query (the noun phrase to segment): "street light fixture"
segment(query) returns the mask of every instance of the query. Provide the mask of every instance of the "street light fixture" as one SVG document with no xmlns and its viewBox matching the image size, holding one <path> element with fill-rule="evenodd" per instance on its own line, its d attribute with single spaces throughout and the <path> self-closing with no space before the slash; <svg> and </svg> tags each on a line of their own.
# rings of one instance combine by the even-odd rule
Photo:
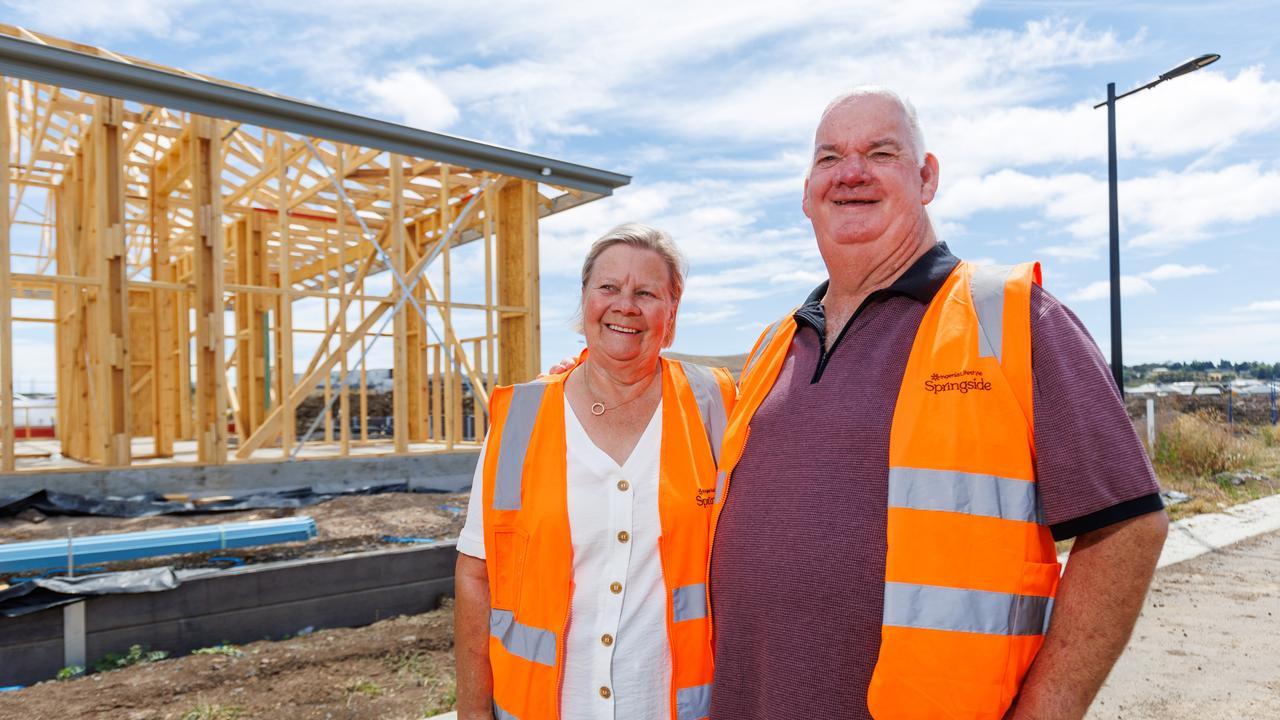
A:
<svg viewBox="0 0 1280 720">
<path fill-rule="evenodd" d="M 1094 106 L 1094 110 L 1104 106 L 1108 107 L 1108 144 L 1110 227 L 1110 249 L 1111 343 L 1111 368 L 1120 395 L 1124 397 L 1122 350 L 1121 337 L 1118 202 L 1117 160 L 1115 117 L 1115 103 L 1120 99 L 1140 91 L 1152 88 L 1161 83 L 1202 68 L 1218 60 L 1219 54 L 1210 53 L 1193 58 L 1158 76 L 1155 80 L 1117 96 L 1115 92 L 1115 83 L 1107 83 L 1107 100 Z"/>
</svg>

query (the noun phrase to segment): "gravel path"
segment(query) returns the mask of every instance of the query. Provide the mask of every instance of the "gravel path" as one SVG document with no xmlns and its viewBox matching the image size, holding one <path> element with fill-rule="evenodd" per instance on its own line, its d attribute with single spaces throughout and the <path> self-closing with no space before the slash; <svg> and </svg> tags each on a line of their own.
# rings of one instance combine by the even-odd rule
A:
<svg viewBox="0 0 1280 720">
<path fill-rule="evenodd" d="M 1111 674 L 1088 717 L 1093 720 L 1231 720 L 1280 718 L 1280 531 L 1275 531 L 1159 570 L 1127 650 Z"/>
</svg>

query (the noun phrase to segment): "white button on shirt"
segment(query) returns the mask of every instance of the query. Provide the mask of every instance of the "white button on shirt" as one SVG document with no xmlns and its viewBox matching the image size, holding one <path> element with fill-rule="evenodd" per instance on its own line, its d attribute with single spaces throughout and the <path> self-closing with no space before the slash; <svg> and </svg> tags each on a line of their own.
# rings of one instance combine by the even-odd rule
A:
<svg viewBox="0 0 1280 720">
<path fill-rule="evenodd" d="M 661 530 L 658 506 L 662 413 L 660 404 L 628 459 L 621 466 L 591 441 L 566 399 L 565 408 L 569 526 L 574 556 L 574 590 L 564 656 L 565 664 L 562 691 L 563 720 L 667 720 L 670 716 L 670 649 L 666 631 L 666 597 L 658 541 Z M 458 541 L 459 552 L 483 559 L 482 463 L 477 466 L 467 519 Z"/>
</svg>

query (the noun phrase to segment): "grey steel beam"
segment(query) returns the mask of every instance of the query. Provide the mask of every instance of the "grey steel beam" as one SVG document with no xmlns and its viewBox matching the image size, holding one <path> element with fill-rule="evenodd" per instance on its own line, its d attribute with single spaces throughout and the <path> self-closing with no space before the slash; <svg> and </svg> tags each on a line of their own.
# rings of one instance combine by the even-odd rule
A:
<svg viewBox="0 0 1280 720">
<path fill-rule="evenodd" d="M 296 100 L 0 35 L 0 74 L 160 106 L 417 157 L 433 159 L 467 167 L 605 195 L 630 182 L 630 176 L 361 116 Z"/>
</svg>

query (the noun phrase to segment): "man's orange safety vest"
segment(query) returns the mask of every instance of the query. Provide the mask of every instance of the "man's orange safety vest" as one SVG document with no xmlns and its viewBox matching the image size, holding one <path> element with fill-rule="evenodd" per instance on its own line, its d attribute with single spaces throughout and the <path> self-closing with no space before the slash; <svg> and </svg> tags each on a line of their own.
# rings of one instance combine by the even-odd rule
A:
<svg viewBox="0 0 1280 720">
<path fill-rule="evenodd" d="M 557 720 L 560 716 L 560 689 L 573 589 L 573 555 L 567 506 L 564 372 L 539 381 L 496 389 L 491 399 L 491 427 L 483 462 L 483 494 L 485 546 L 491 604 L 489 654 L 493 675 L 494 716 L 499 720 Z M 672 720 L 700 720 L 708 716 L 713 672 L 710 619 L 705 577 L 718 452 L 736 392 L 728 371 L 662 359 L 662 423 L 659 477 L 660 555 L 667 600 L 666 629 L 671 651 L 672 681 L 670 692 Z"/>
<path fill-rule="evenodd" d="M 1040 282 L 1039 264 L 986 268 L 962 262 L 954 269 L 925 312 L 908 359 L 893 418 L 889 448 L 886 571 L 881 647 L 868 692 L 868 709 L 876 720 L 940 718 L 1000 719 L 1006 712 L 1041 644 L 1049 621 L 1060 572 L 1050 531 L 1044 524 L 1034 469 L 1030 320 L 1031 286 Z M 730 420 L 721 457 L 712 533 L 724 504 L 733 470 L 742 455 L 753 414 L 770 391 L 791 345 L 797 324 L 789 315 L 766 330 L 749 356 L 740 384 L 739 403 Z"/>
</svg>

